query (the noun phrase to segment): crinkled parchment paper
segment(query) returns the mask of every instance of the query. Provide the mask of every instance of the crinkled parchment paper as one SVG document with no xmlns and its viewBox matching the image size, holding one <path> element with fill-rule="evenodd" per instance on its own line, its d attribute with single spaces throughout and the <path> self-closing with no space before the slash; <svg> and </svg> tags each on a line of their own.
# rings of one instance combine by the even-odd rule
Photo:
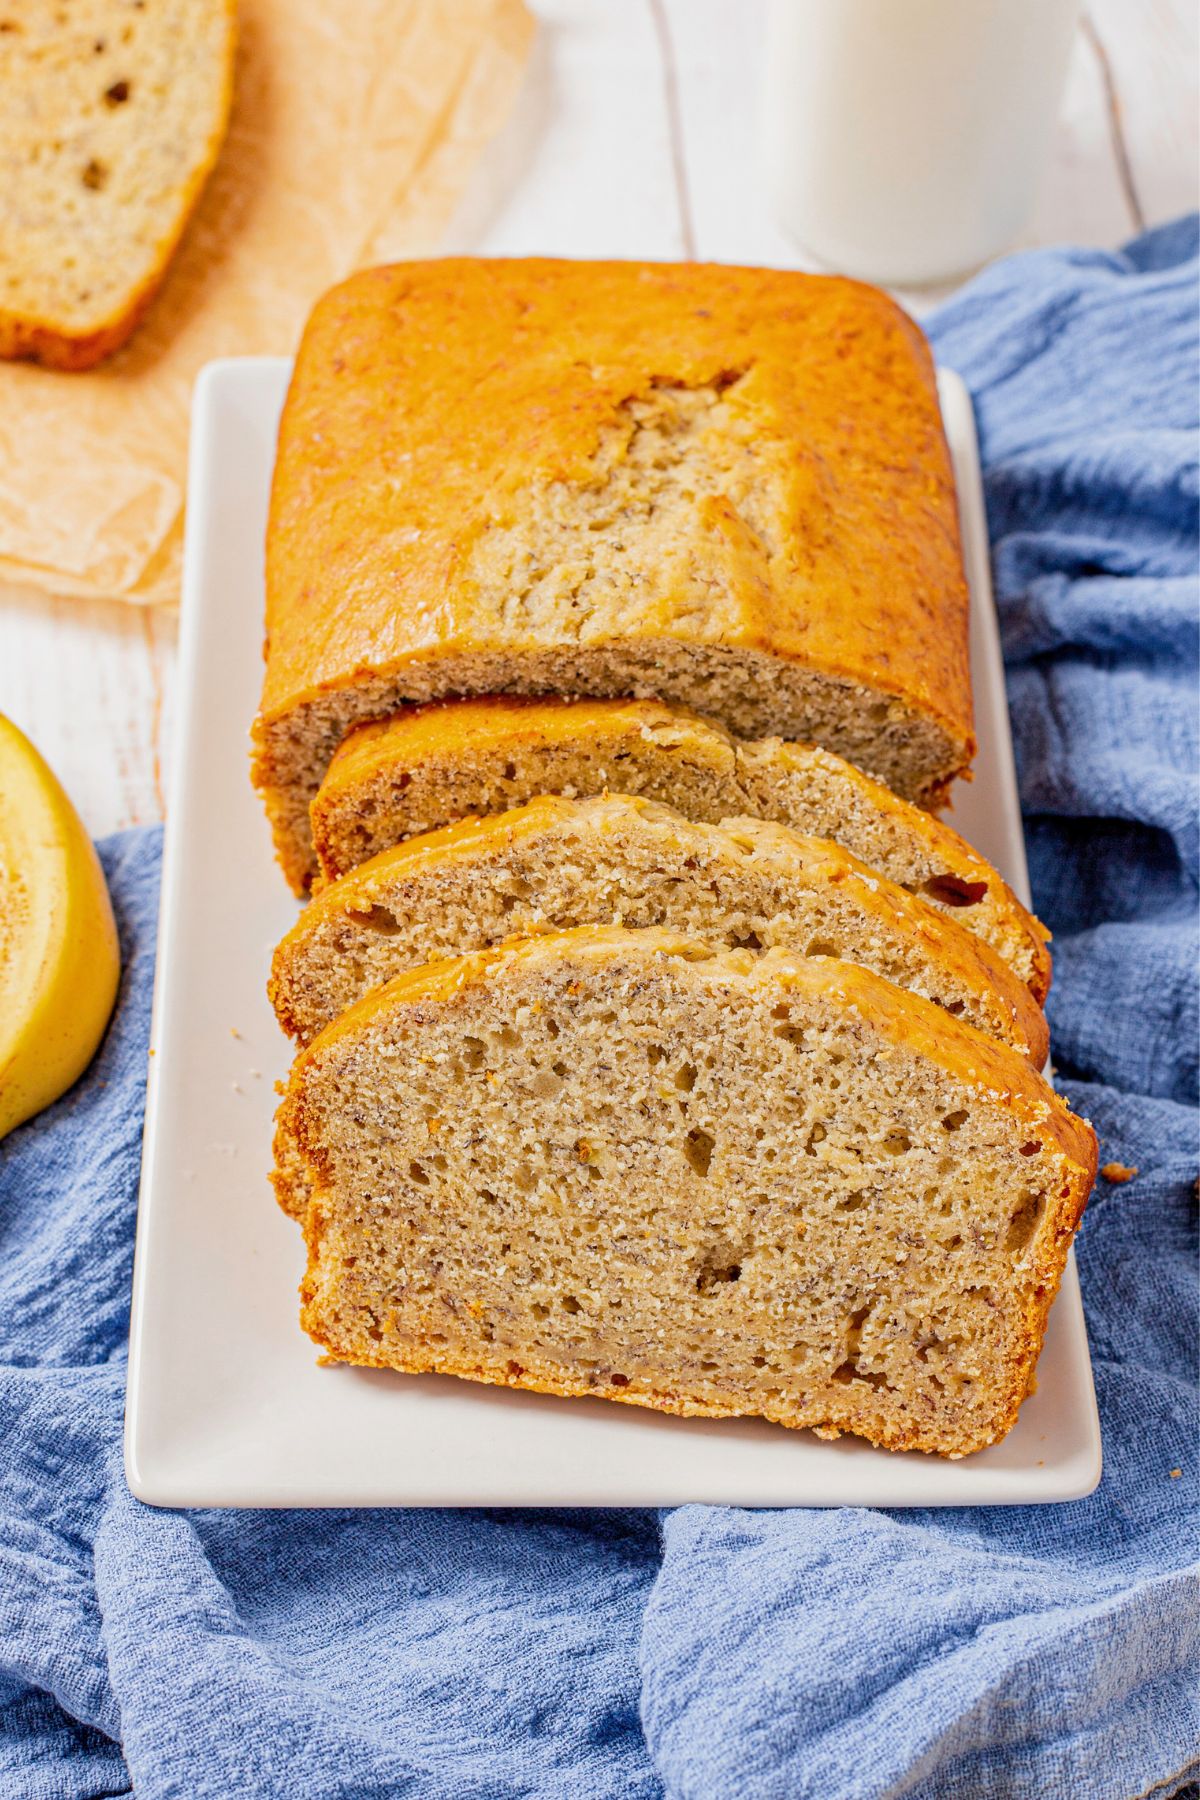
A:
<svg viewBox="0 0 1200 1800">
<path fill-rule="evenodd" d="M 159 297 L 127 349 L 86 375 L 56 373 L 17 363 L 0 363 L 0 583 L 86 597 L 169 603 L 178 597 L 190 390 L 200 367 L 215 356 L 292 352 L 311 303 L 329 285 L 365 262 L 434 252 L 480 150 L 503 122 L 516 90 L 533 27 L 522 0 L 241 0 L 237 91 L 228 142 Z"/>
</svg>

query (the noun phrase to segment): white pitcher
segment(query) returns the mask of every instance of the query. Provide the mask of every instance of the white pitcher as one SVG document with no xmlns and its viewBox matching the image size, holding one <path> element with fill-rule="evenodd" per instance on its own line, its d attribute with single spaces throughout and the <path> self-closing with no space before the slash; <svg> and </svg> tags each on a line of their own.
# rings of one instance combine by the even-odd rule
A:
<svg viewBox="0 0 1200 1800">
<path fill-rule="evenodd" d="M 771 201 L 784 228 L 824 263 L 865 279 L 901 285 L 943 281 L 976 267 L 1011 244 L 1029 216 L 1050 145 L 1082 0 L 771 0 L 767 39 L 764 148 Z"/>
</svg>

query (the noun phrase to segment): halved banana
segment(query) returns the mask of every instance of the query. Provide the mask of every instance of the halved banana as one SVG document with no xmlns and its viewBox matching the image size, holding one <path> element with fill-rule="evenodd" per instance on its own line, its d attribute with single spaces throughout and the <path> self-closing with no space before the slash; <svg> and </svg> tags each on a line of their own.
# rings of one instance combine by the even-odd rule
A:
<svg viewBox="0 0 1200 1800">
<path fill-rule="evenodd" d="M 36 749 L 8 719 L 0 714 L 0 1138 L 60 1097 L 80 1076 L 94 1056 L 110 1017 L 119 981 L 118 941 L 110 899 L 95 849 L 63 788 Z"/>
</svg>

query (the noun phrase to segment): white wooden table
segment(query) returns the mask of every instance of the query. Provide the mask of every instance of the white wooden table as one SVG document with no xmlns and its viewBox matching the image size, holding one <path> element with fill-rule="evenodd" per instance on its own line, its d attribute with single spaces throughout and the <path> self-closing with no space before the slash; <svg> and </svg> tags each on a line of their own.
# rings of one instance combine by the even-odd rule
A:
<svg viewBox="0 0 1200 1800">
<path fill-rule="evenodd" d="M 770 219 L 758 177 L 755 134 L 763 23 L 761 0 L 531 0 L 543 24 L 514 114 L 479 170 L 442 247 L 451 252 L 706 259 L 798 267 L 812 266 Z M 1023 246 L 1070 240 L 1114 247 L 1138 230 L 1197 206 L 1197 37 L 1194 0 L 1092 0 L 1075 47 L 1053 160 Z M 36 740 L 68 786 L 94 835 L 164 816 L 173 719 L 176 626 L 173 612 L 32 598 L 0 604 L 0 707 Z M 939 295 L 904 293 L 900 297 L 919 314 Z"/>
</svg>

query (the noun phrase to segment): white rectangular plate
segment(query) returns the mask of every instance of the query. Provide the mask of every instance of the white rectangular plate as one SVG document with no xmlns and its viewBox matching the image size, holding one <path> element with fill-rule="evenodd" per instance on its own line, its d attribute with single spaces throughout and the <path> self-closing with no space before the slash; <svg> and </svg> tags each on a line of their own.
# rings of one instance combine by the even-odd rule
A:
<svg viewBox="0 0 1200 1800">
<path fill-rule="evenodd" d="M 880 1451 L 847 1437 L 831 1443 L 758 1421 L 691 1421 L 592 1400 L 563 1400 L 443 1378 L 322 1366 L 298 1323 L 297 1285 L 304 1261 L 299 1231 L 276 1207 L 268 1181 L 275 1079 L 286 1075 L 290 1055 L 264 995 L 271 949 L 297 915 L 273 858 L 261 807 L 249 784 L 247 728 L 256 708 L 261 674 L 264 529 L 277 423 L 290 366 L 281 358 L 215 362 L 200 376 L 194 406 L 183 599 L 181 717 L 168 823 L 134 1286 L 126 1433 L 127 1479 L 139 1499 L 166 1506 L 455 1505 L 664 1505 L 695 1501 L 752 1506 L 945 1505 L 1058 1501 L 1088 1493 L 1100 1476 L 1100 1440 L 1079 1290 L 1073 1260 L 1053 1311 L 1036 1393 L 1003 1444 L 960 1462 Z M 980 749 L 975 782 L 958 793 L 955 822 L 1027 897 L 1027 880 L 970 399 L 956 376 L 942 376 L 942 402 L 958 480 L 972 597 L 972 652 Z"/>
</svg>

